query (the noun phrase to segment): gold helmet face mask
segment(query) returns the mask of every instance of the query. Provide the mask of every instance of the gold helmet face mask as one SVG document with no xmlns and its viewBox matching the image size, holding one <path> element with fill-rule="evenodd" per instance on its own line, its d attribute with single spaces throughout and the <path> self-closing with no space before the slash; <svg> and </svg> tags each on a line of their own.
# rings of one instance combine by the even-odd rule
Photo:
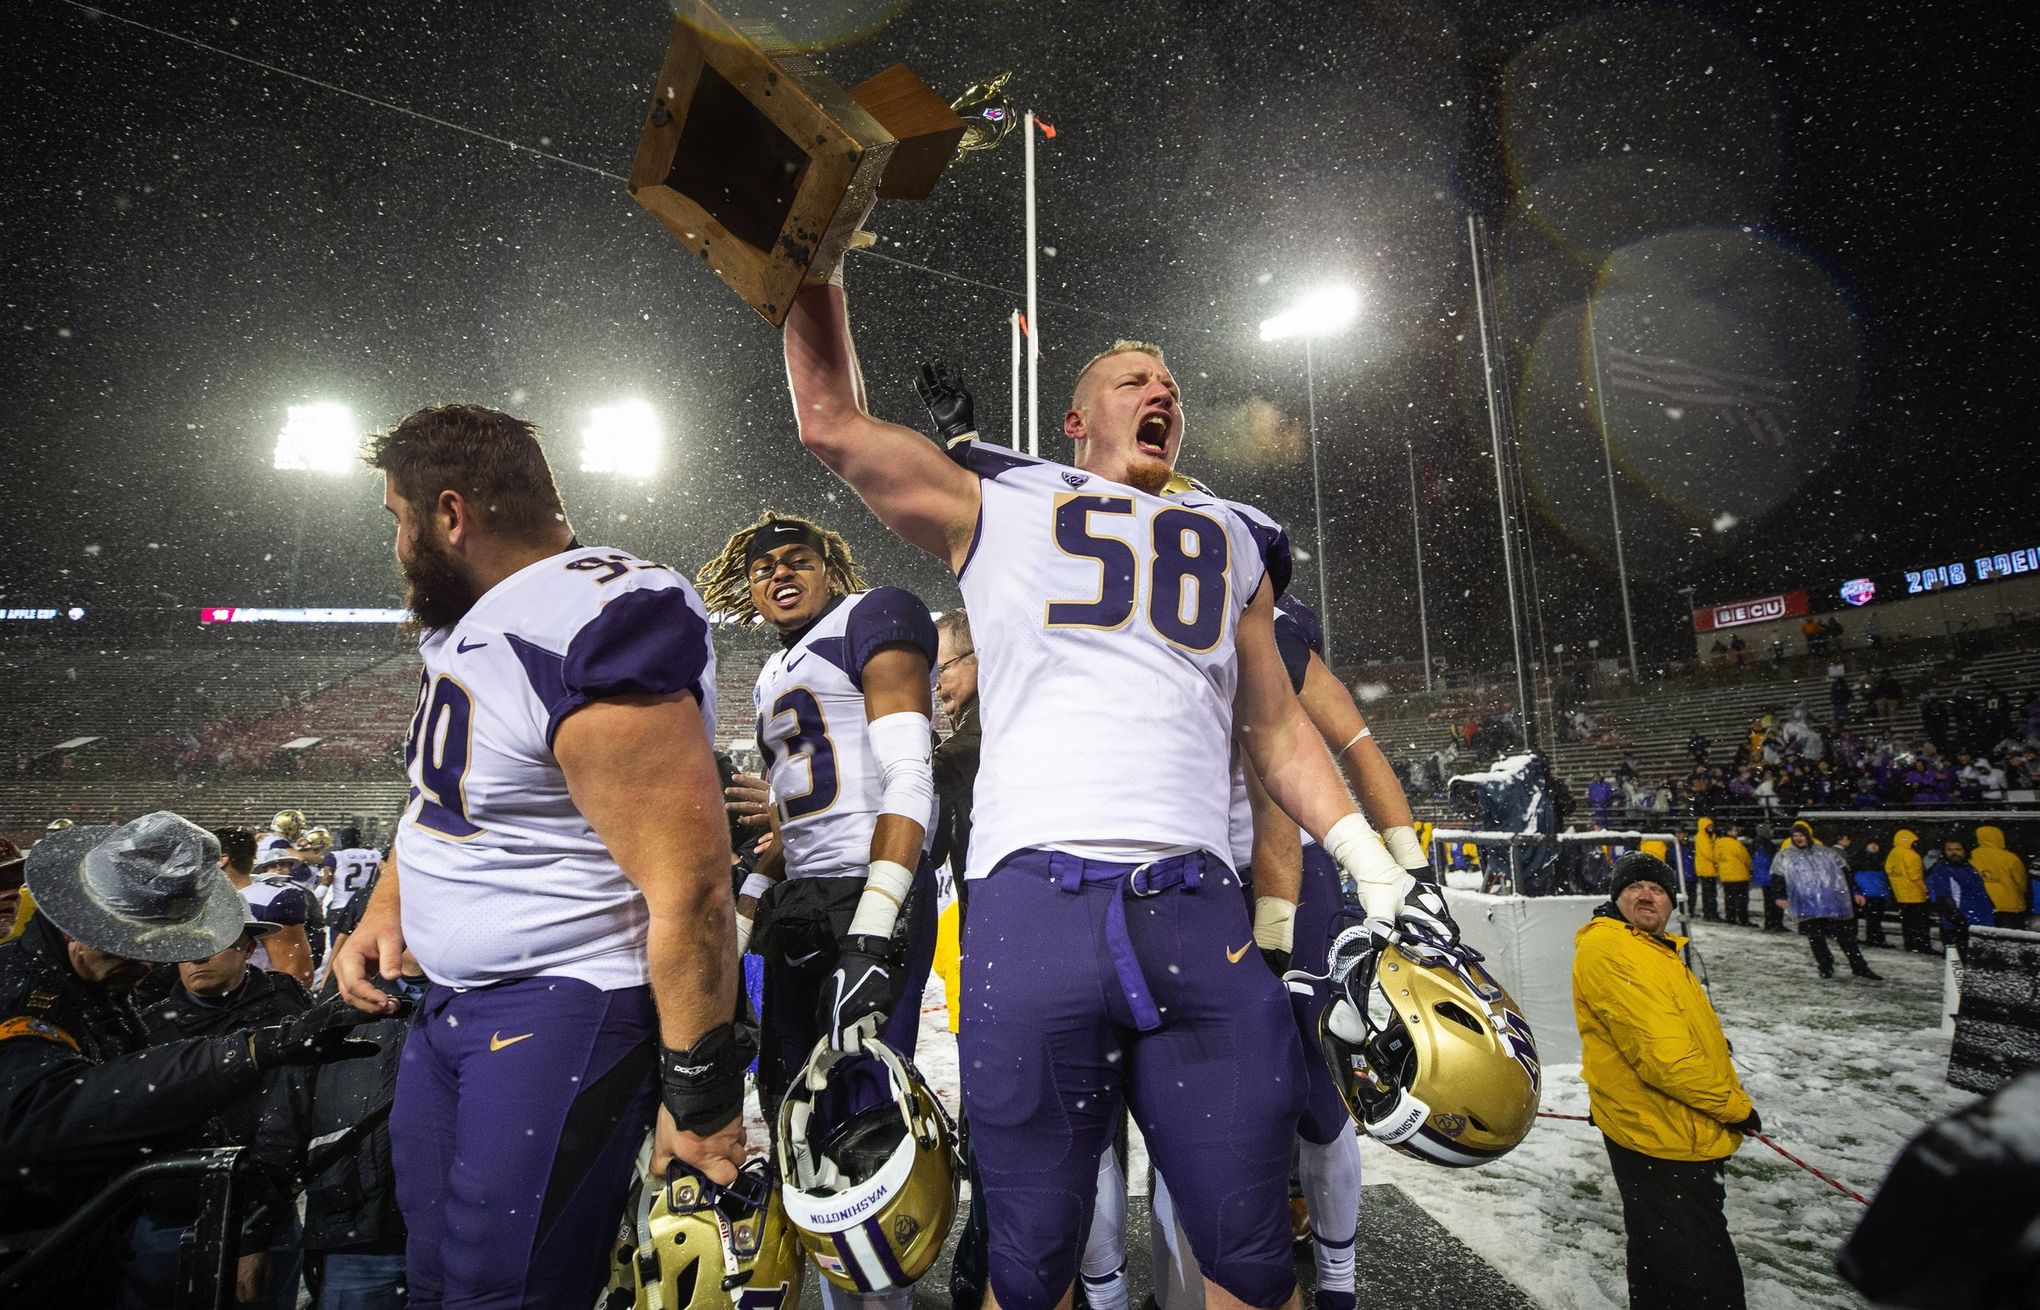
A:
<svg viewBox="0 0 2040 1310">
<path fill-rule="evenodd" d="M 1404 1154 L 1450 1167 L 1473 1167 L 1506 1154 L 1531 1131 L 1541 1096 L 1541 1068 L 1529 1024 L 1512 998 L 1479 963 L 1480 955 L 1466 948 L 1407 942 L 1382 948 L 1366 993 L 1368 1039 L 1357 1044 L 1342 1040 L 1329 1027 L 1330 1006 L 1320 1024 L 1320 1043 L 1348 1111 L 1367 1133 Z M 1373 1011 L 1386 1005 L 1386 1020 Z"/>
<path fill-rule="evenodd" d="M 788 1218 L 821 1274 L 837 1286 L 854 1292 L 880 1292 L 909 1285 L 933 1267 L 955 1218 L 962 1168 L 953 1122 L 915 1069 L 881 1042 L 867 1037 L 855 1054 L 830 1051 L 826 1039 L 819 1043 L 781 1106 L 776 1133 L 777 1150 L 787 1174 L 781 1190 Z M 847 1104 L 857 1087 L 846 1079 L 860 1077 L 884 1084 L 884 1097 L 831 1123 L 826 1106 Z"/>
<path fill-rule="evenodd" d="M 677 1163 L 661 1187 L 640 1176 L 634 1179 L 613 1254 L 609 1281 L 599 1306 L 619 1310 L 797 1310 L 803 1274 L 801 1248 L 784 1212 L 770 1165 L 760 1157 L 745 1167 L 731 1185 L 719 1186 Z"/>
<path fill-rule="evenodd" d="M 293 841 L 299 838 L 305 831 L 307 821 L 302 811 L 291 809 L 278 812 L 271 820 L 271 830 Z"/>
</svg>

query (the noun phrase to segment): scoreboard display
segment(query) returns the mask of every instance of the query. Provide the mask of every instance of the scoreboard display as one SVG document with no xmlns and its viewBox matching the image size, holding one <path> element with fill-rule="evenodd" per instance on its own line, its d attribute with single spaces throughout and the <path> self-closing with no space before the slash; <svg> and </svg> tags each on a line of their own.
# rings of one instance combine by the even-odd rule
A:
<svg viewBox="0 0 2040 1310">
<path fill-rule="evenodd" d="M 1881 576 L 1852 578 L 1840 585 L 1839 598 L 1855 607 L 1875 601 L 1930 594 L 2025 575 L 2040 574 L 2040 545 L 2029 545 L 2007 550 L 1933 562 Z"/>
</svg>

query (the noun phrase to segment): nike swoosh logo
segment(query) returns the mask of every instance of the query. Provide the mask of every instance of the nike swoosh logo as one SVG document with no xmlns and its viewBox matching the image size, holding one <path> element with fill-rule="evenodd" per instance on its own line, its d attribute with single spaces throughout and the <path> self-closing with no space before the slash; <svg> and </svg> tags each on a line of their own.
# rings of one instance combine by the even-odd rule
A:
<svg viewBox="0 0 2040 1310">
<path fill-rule="evenodd" d="M 1234 950 L 1229 950 L 1225 952 L 1228 962 L 1235 964 L 1241 960 L 1251 944 L 1251 941 Z"/>
<path fill-rule="evenodd" d="M 788 958 L 785 963 L 790 967 L 798 967 L 819 958 L 821 951 L 817 950 L 803 955 L 797 958 Z"/>
<path fill-rule="evenodd" d="M 804 651 L 789 660 L 785 666 L 785 671 L 790 673 L 797 664 L 803 660 L 808 652 Z"/>
<path fill-rule="evenodd" d="M 498 1031 L 492 1035 L 488 1048 L 493 1052 L 498 1051 L 534 1036 L 536 1033 L 527 1033 L 505 1039 Z"/>
<path fill-rule="evenodd" d="M 475 642 L 471 644 L 462 639 L 457 644 L 457 653 L 467 653 L 472 650 L 482 648 L 490 643 L 484 642 Z"/>
</svg>

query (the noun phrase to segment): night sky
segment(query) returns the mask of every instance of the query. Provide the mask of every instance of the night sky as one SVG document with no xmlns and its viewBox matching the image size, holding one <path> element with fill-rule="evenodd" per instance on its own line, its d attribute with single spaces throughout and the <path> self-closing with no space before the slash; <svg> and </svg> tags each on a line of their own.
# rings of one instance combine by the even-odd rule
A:
<svg viewBox="0 0 2040 1310">
<path fill-rule="evenodd" d="M 1504 660 L 1494 487 L 1465 223 L 1477 213 L 1494 243 L 1503 380 L 1521 442 L 1550 640 L 1620 645 L 1599 416 L 1604 410 L 1645 657 L 1689 649 L 1680 586 L 1720 601 L 2009 544 L 2035 529 L 2030 461 L 2030 236 L 2013 225 L 2031 199 L 2024 33 L 1958 5 L 1670 5 L 1170 2 L 809 4 L 743 8 L 811 41 L 845 86 L 903 59 L 946 95 L 1000 71 L 1059 131 L 1041 146 L 1043 453 L 1063 458 L 1059 416 L 1077 365 L 1116 335 L 1162 342 L 1190 404 L 1184 468 L 1279 517 L 1312 550 L 1303 344 L 1259 342 L 1255 325 L 1322 281 L 1361 288 L 1360 322 L 1312 347 L 1339 659 L 1409 659 L 1417 649 L 1406 447 L 1418 458 L 1434 650 L 1462 667 Z M 288 405 L 343 401 L 367 429 L 439 400 L 496 404 L 541 423 L 580 536 L 693 569 L 763 505 L 821 517 L 850 536 L 873 579 L 911 585 L 938 609 L 956 598 L 944 570 L 892 538 L 794 442 L 776 335 L 604 175 L 626 172 L 672 20 L 658 4 L 235 3 L 107 8 L 207 45 L 574 162 L 550 160 L 51 0 L 18 0 L 0 18 L 12 79 L 0 218 L 8 351 L 0 383 L 6 465 L 0 603 L 194 609 L 203 604 L 390 605 L 397 593 L 377 478 L 273 471 L 270 456 Z M 1007 435 L 1008 314 L 1023 286 L 1020 140 L 954 167 L 927 203 L 880 206 L 880 252 L 1010 292 L 854 256 L 849 282 L 874 409 L 911 426 L 923 418 L 909 381 L 921 359 L 950 358 L 974 380 L 987 437 Z M 581 473 L 578 434 L 592 407 L 642 398 L 665 425 L 665 467 L 646 484 Z"/>
</svg>

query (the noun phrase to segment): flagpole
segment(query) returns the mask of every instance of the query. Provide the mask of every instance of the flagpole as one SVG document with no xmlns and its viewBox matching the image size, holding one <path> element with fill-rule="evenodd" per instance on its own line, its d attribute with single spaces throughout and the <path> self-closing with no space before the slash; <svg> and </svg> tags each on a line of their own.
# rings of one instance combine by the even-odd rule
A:
<svg viewBox="0 0 2040 1310">
<path fill-rule="evenodd" d="M 1024 137 L 1026 275 L 1027 371 L 1027 448 L 1030 455 L 1039 457 L 1039 427 L 1038 376 L 1040 323 L 1037 301 L 1037 245 L 1035 140 L 1036 116 L 1032 110 L 1026 112 L 1023 128 Z"/>
<path fill-rule="evenodd" d="M 1476 216 L 1469 212 L 1467 219 L 1472 277 L 1475 294 L 1485 389 L 1490 422 L 1493 461 L 1497 483 L 1497 502 L 1506 585 L 1510 615 L 1518 710 L 1526 741 L 1533 735 L 1533 708 L 1525 666 L 1515 563 L 1515 528 L 1506 472 L 1489 336 L 1482 271 L 1482 254 Z"/>
<path fill-rule="evenodd" d="M 1626 564 L 1612 462 L 1611 435 L 1608 428 L 1595 324 L 1596 298 L 1590 294 L 1586 312 L 1587 341 L 1592 367 L 1594 395 L 1603 451 L 1612 526 L 1631 677 L 1634 684 L 1640 681 Z"/>
<path fill-rule="evenodd" d="M 1412 524 L 1415 553 L 1415 576 L 1420 615 L 1420 628 L 1425 687 L 1427 694 L 1434 690 L 1428 633 L 1428 622 L 1422 560 L 1421 528 L 1419 506 L 1418 484 L 1413 444 L 1405 444 L 1408 455 L 1411 493 Z"/>
<path fill-rule="evenodd" d="M 1010 446 L 1017 451 L 1020 447 L 1022 438 L 1022 381 L 1021 377 L 1022 361 L 1022 341 L 1021 312 L 1015 308 L 1009 315 L 1011 349 L 1010 380 L 1010 397 L 1011 417 L 1009 429 Z"/>
</svg>

